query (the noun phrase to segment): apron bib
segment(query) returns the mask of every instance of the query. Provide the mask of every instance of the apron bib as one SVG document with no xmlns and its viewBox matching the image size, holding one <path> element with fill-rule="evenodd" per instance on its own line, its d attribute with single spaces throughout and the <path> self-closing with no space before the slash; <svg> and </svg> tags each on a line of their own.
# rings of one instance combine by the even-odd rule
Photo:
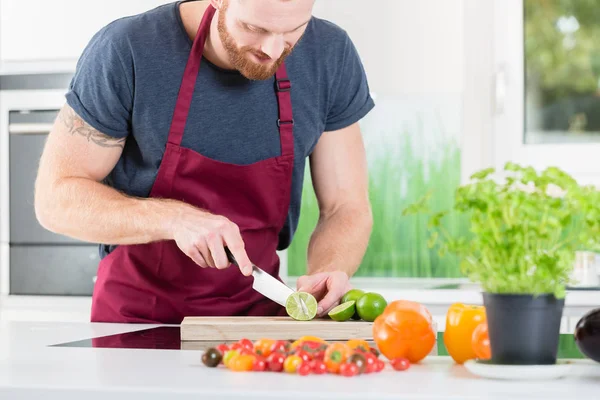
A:
<svg viewBox="0 0 600 400">
<path fill-rule="evenodd" d="M 280 260 L 276 253 L 279 233 L 284 225 L 290 203 L 292 174 L 294 162 L 293 116 L 290 92 L 291 88 L 284 62 L 275 74 L 274 91 L 278 101 L 279 115 L 273 117 L 273 124 L 278 124 L 282 155 L 247 165 L 236 165 L 211 159 L 181 145 L 209 27 L 216 10 L 210 4 L 204 15 L 193 44 L 183 76 L 163 158 L 150 194 L 152 198 L 176 199 L 228 218 L 239 226 L 248 256 L 252 262 L 279 279 Z M 185 316 L 261 316 L 284 315 L 285 309 L 252 289 L 253 278 L 244 276 L 238 268 L 232 265 L 222 271 L 212 268 L 203 269 L 181 251 L 173 240 L 135 245 L 120 245 L 100 262 L 92 301 L 91 322 L 150 323 L 179 324 Z"/>
</svg>

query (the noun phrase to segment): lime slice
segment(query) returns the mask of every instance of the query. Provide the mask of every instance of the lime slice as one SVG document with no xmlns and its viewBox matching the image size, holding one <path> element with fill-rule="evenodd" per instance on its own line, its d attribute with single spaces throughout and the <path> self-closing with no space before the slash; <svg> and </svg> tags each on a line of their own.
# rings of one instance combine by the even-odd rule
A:
<svg viewBox="0 0 600 400">
<path fill-rule="evenodd" d="M 316 316 L 317 310 L 317 301 L 311 294 L 304 292 L 295 292 L 290 295 L 286 301 L 286 313 L 295 320 L 304 321 L 312 320 Z M 303 307 L 302 301 L 305 303 Z"/>
<path fill-rule="evenodd" d="M 341 304 L 332 309 L 328 314 L 333 320 L 338 321 L 346 321 L 350 319 L 354 315 L 356 310 L 355 305 L 356 302 L 353 299 L 352 301 L 348 301 Z"/>
<path fill-rule="evenodd" d="M 344 303 L 349 301 L 353 301 L 357 302 L 362 295 L 366 293 L 362 290 L 358 289 L 352 289 L 347 292 L 344 295 L 341 299 L 341 303 Z M 361 319 L 357 312 L 356 311 L 352 318 L 356 320 L 360 320 Z"/>
</svg>

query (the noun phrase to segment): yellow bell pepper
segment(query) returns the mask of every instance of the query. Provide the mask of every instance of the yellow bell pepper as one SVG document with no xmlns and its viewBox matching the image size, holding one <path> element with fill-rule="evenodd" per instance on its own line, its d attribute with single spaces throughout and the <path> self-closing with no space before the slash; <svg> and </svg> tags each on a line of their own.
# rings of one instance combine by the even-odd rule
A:
<svg viewBox="0 0 600 400">
<path fill-rule="evenodd" d="M 470 359 L 477 358 L 472 345 L 472 340 L 473 332 L 477 326 L 486 321 L 485 307 L 481 306 L 456 303 L 451 305 L 447 313 L 446 320 L 446 325 L 444 333 L 444 343 L 449 355 L 453 358 L 456 363 L 461 364 Z"/>
</svg>

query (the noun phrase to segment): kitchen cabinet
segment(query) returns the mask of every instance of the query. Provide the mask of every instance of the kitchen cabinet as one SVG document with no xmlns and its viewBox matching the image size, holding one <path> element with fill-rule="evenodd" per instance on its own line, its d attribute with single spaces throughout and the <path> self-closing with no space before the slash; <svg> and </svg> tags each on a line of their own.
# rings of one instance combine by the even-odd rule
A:
<svg viewBox="0 0 600 400">
<path fill-rule="evenodd" d="M 86 45 L 94 34 L 105 25 L 116 19 L 146 11 L 162 4 L 172 2 L 172 0 L 52 0 L 0 0 L 0 62 L 7 63 L 70 61 L 77 60 Z"/>
</svg>

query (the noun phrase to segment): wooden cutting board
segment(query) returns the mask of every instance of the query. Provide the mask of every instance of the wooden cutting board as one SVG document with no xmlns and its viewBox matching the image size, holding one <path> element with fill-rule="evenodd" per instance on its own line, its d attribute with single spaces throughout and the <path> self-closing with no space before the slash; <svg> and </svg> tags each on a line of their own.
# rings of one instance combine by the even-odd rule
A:
<svg viewBox="0 0 600 400">
<path fill-rule="evenodd" d="M 311 321 L 296 321 L 289 317 L 185 317 L 180 326 L 181 341 L 213 341 L 217 342 L 236 341 L 245 338 L 252 340 L 257 340 L 261 338 L 267 338 L 279 340 L 294 340 L 303 336 L 316 336 L 329 341 L 356 339 L 372 340 L 372 322 L 358 321 L 352 320 L 339 322 L 328 319 L 315 319 Z"/>
</svg>

